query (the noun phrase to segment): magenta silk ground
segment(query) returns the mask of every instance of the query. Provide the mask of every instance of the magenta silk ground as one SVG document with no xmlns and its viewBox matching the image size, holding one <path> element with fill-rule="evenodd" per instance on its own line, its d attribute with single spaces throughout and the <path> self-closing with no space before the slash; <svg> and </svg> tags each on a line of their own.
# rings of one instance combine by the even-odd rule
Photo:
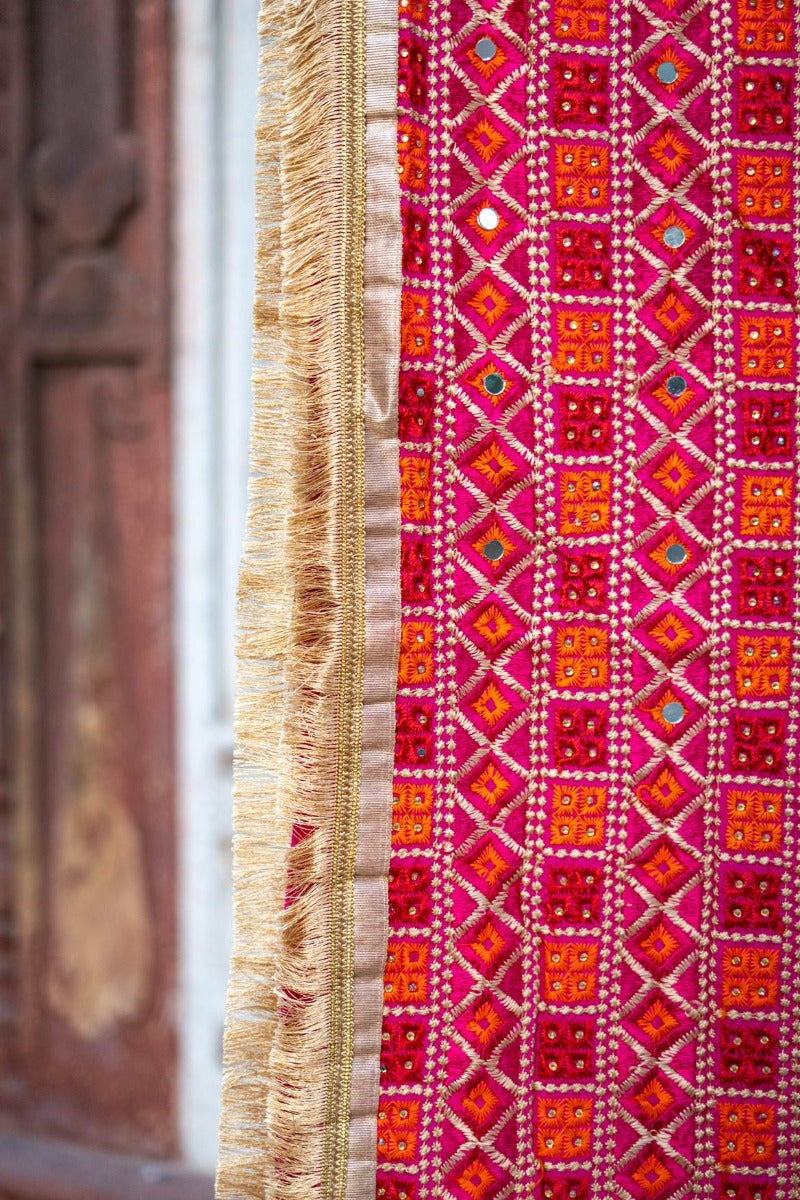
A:
<svg viewBox="0 0 800 1200">
<path fill-rule="evenodd" d="M 402 606 L 387 957 L 377 1138 L 378 1196 L 386 1200 L 626 1200 L 696 1197 L 779 1200 L 799 1195 L 800 1044 L 794 1019 L 798 982 L 797 346 L 797 15 L 789 0 L 400 0 L 398 139 L 403 241 L 400 403 Z"/>
</svg>

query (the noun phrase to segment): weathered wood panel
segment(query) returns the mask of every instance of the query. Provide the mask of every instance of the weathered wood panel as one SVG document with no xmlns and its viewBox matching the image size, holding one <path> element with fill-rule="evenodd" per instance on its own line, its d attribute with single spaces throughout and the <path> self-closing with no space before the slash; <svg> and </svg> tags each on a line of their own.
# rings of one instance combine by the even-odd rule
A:
<svg viewBox="0 0 800 1200">
<path fill-rule="evenodd" d="M 0 664 L 3 698 L 0 845 L 0 1116 L 25 1128 L 143 1154 L 176 1153 L 175 860 L 173 761 L 169 392 L 169 0 L 0 0 L 0 442 L 4 520 Z"/>
</svg>

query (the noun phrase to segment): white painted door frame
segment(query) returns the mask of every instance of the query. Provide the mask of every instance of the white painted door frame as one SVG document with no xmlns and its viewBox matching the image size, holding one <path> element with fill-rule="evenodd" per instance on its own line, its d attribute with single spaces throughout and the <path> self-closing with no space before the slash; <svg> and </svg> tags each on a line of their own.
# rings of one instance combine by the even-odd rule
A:
<svg viewBox="0 0 800 1200">
<path fill-rule="evenodd" d="M 221 1068 L 221 1040 L 231 932 L 230 859 L 234 612 L 236 576 L 244 525 L 250 400 L 250 343 L 254 245 L 253 166 L 257 76 L 257 0 L 174 0 L 175 130 L 174 214 L 174 327 L 175 651 L 178 713 L 180 978 L 177 1021 L 181 1036 L 179 1095 L 182 1146 L 186 1160 L 196 1167 L 213 1170 L 216 1154 Z"/>
</svg>

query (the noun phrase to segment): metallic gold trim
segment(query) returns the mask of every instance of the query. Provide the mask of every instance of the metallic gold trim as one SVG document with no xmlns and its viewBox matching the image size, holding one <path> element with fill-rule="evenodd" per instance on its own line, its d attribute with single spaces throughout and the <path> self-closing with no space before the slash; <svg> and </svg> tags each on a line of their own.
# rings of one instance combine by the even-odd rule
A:
<svg viewBox="0 0 800 1200">
<path fill-rule="evenodd" d="M 397 664 L 400 635 L 400 508 L 397 424 L 397 398 L 400 352 L 401 236 L 399 180 L 397 172 L 397 113 L 398 11 L 396 0 L 366 0 L 366 212 L 364 282 L 365 390 L 364 394 L 366 615 L 360 796 L 354 890 L 355 946 L 353 988 L 354 1010 L 347 1200 L 374 1200 L 384 973 L 388 930 L 387 882 L 390 856 Z"/>
</svg>

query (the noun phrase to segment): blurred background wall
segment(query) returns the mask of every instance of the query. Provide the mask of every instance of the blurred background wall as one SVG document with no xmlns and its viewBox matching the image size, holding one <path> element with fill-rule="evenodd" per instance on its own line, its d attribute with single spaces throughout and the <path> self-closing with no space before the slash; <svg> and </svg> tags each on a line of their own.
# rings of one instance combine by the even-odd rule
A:
<svg viewBox="0 0 800 1200">
<path fill-rule="evenodd" d="M 3 557 L 0 596 L 0 1200 L 209 1199 L 216 1146 L 223 1014 L 230 932 L 230 797 L 235 579 L 245 510 L 253 240 L 252 161 L 257 78 L 257 0 L 0 0 L 0 533 Z"/>
</svg>

